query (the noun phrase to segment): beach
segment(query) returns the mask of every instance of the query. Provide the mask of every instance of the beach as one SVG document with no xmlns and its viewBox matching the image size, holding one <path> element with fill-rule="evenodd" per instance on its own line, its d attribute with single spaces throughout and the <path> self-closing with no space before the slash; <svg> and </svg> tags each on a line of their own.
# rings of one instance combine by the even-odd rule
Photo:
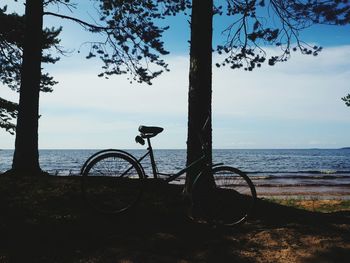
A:
<svg viewBox="0 0 350 263">
<path fill-rule="evenodd" d="M 350 186 L 300 186 L 297 185 L 293 186 L 287 186 L 261 187 L 257 186 L 256 188 L 258 196 L 262 198 L 266 198 L 295 199 L 316 199 L 325 200 L 329 199 L 330 200 L 337 199 L 346 200 L 350 200 Z"/>
</svg>

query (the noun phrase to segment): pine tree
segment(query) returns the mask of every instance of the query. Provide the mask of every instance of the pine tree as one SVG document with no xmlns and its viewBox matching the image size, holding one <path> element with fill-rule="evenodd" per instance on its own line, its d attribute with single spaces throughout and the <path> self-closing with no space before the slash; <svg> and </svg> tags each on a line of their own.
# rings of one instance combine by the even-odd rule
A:
<svg viewBox="0 0 350 263">
<path fill-rule="evenodd" d="M 272 66 L 279 62 L 285 62 L 290 58 L 293 51 L 299 51 L 303 54 L 317 56 L 323 47 L 311 46 L 300 38 L 301 31 L 315 24 L 345 25 L 350 23 L 350 5 L 348 0 L 322 0 L 318 1 L 308 0 L 301 1 L 297 0 L 234 0 L 216 1 L 220 3 L 210 0 L 192 0 L 190 63 L 189 109 L 188 116 L 187 159 L 187 165 L 199 157 L 202 151 L 200 142 L 197 135 L 201 133 L 205 143 L 211 149 L 212 141 L 211 110 L 212 78 L 211 72 L 212 62 L 212 52 L 211 48 L 212 42 L 212 20 L 214 15 L 225 15 L 232 18 L 232 23 L 228 24 L 223 33 L 225 41 L 213 49 L 222 57 L 222 62 L 216 63 L 217 68 L 227 66 L 233 69 L 242 69 L 249 71 L 261 67 L 265 62 Z M 279 47 L 281 51 L 279 55 L 268 56 L 264 49 L 268 45 Z M 190 187 L 193 179 L 200 171 L 193 169 L 187 175 L 186 185 Z M 201 131 L 207 117 L 209 117 L 206 129 Z M 349 96 L 342 99 L 348 102 Z M 208 150 L 210 157 L 212 152 Z"/>
<path fill-rule="evenodd" d="M 9 14 L 6 13 L 6 5 L 4 8 L 0 8 L 0 82 L 15 92 L 19 92 L 21 74 L 22 56 L 23 50 L 24 28 L 25 24 L 24 17 L 15 13 Z M 14 123 L 17 117 L 18 111 L 18 104 L 7 100 L 3 98 L 0 98 L 0 128 L 3 128 L 10 133 L 14 135 L 16 126 Z M 59 44 L 58 36 L 61 30 L 62 29 L 50 29 L 46 28 L 44 31 L 44 51 L 53 48 Z M 53 87 L 57 82 L 47 73 L 42 73 L 40 85 L 40 90 L 43 92 L 51 92 Z M 53 57 L 49 54 L 44 53 L 42 61 L 44 63 L 54 63 L 59 59 Z"/>
<path fill-rule="evenodd" d="M 105 41 L 90 42 L 90 51 L 86 58 L 98 57 L 103 61 L 102 71 L 99 76 L 108 78 L 112 74 L 128 74 L 131 80 L 151 84 L 152 79 L 161 74 L 164 70 L 168 70 L 168 65 L 159 57 L 168 53 L 164 48 L 164 44 L 160 39 L 167 27 L 157 26 L 154 21 L 161 19 L 169 15 L 174 15 L 186 8 L 185 0 L 157 0 L 152 1 L 148 0 L 127 1 L 113 0 L 93 0 L 98 4 L 100 17 L 99 23 L 90 23 L 76 17 L 45 11 L 49 5 L 63 5 L 73 11 L 76 6 L 69 0 L 25 0 L 25 14 L 23 20 L 23 32 L 22 37 L 23 49 L 22 53 L 14 52 L 12 57 L 6 58 L 6 54 L 0 54 L 1 59 L 7 59 L 10 63 L 21 57 L 21 66 L 19 71 L 14 68 L 8 70 L 9 76 L 4 77 L 8 86 L 17 85 L 20 78 L 20 97 L 17 120 L 15 150 L 12 167 L 8 173 L 23 175 L 36 175 L 42 173 L 39 162 L 38 145 L 39 94 L 40 88 L 55 83 L 51 77 L 41 72 L 41 62 L 55 62 L 51 56 L 45 56 L 42 51 L 45 47 L 45 35 L 48 31 L 43 30 L 43 16 L 52 16 L 62 19 L 66 19 L 79 24 L 84 30 L 105 36 Z M 57 35 L 50 40 L 57 41 Z M 149 68 L 150 63 L 156 67 Z"/>
</svg>

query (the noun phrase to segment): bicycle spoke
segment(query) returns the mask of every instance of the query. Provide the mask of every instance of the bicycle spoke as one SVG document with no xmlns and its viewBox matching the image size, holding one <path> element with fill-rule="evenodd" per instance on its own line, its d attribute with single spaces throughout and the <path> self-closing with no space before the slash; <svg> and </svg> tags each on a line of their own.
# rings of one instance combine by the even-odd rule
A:
<svg viewBox="0 0 350 263">
<path fill-rule="evenodd" d="M 137 202 L 142 191 L 142 187 L 140 179 L 142 179 L 143 175 L 135 162 L 127 156 L 119 153 L 106 153 L 92 160 L 83 173 L 82 188 L 84 196 L 88 203 L 95 209 L 104 213 L 120 213 L 125 211 Z"/>
<path fill-rule="evenodd" d="M 213 168 L 213 175 L 215 183 L 215 187 L 209 188 L 202 184 L 206 184 L 205 180 L 201 180 L 201 178 L 195 183 L 192 195 L 197 195 L 192 199 L 198 203 L 193 205 L 197 207 L 199 220 L 207 222 L 207 223 L 231 226 L 241 223 L 246 220 L 247 217 L 252 210 L 256 197 L 255 188 L 246 174 L 237 169 L 231 167 L 224 166 L 220 167 Z M 203 188 L 202 194 L 200 188 Z"/>
</svg>

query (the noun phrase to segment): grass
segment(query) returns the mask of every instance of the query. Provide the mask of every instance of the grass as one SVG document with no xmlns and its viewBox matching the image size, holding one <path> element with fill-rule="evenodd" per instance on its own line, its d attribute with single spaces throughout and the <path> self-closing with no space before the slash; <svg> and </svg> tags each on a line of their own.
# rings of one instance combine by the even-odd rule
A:
<svg viewBox="0 0 350 263">
<path fill-rule="evenodd" d="M 322 199 L 318 197 L 313 197 L 309 198 L 301 197 L 297 198 L 293 197 L 294 198 L 267 198 L 266 200 L 282 205 L 314 212 L 330 213 L 342 211 L 350 211 L 350 200 L 338 199 Z"/>
</svg>

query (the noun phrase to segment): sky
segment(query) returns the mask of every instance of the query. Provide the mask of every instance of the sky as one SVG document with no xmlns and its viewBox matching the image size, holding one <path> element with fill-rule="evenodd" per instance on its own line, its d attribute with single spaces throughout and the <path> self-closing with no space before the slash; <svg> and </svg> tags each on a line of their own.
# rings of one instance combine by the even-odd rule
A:
<svg viewBox="0 0 350 263">
<path fill-rule="evenodd" d="M 346 107 L 341 98 L 350 92 L 350 27 L 316 26 L 304 31 L 302 37 L 311 44 L 321 45 L 325 49 L 316 57 L 293 53 L 290 61 L 271 67 L 266 65 L 252 72 L 213 67 L 213 148 L 252 149 L 336 148 L 350 146 L 350 107 Z M 188 17 L 169 18 L 170 29 L 164 36 L 165 47 L 171 52 L 165 59 L 171 71 L 163 74 L 154 81 L 152 86 L 144 84 L 130 83 L 124 75 L 112 77 L 107 80 L 97 77 L 102 65 L 99 60 L 85 60 L 86 52 L 81 44 L 94 37 L 73 23 L 50 17 L 45 17 L 45 26 L 62 25 L 63 29 L 61 37 L 63 46 L 72 52 L 57 63 L 45 69 L 60 83 L 54 87 L 54 92 L 40 95 L 39 149 L 101 149 L 105 148 L 142 149 L 134 140 L 138 132 L 139 125 L 151 125 L 164 127 L 164 131 L 152 139 L 153 147 L 163 149 L 186 149 L 187 125 L 187 94 L 188 90 L 189 42 Z M 0 149 L 13 149 L 15 137 L 1 130 L 0 135 Z M 18 102 L 18 95 L 8 89 L 0 85 L 0 96 Z M 92 19 L 93 10 L 83 6 L 74 12 L 76 16 Z M 8 4 L 10 9 L 20 12 L 23 8 L 20 2 L 16 5 L 11 1 L 2 0 L 0 5 Z M 214 20 L 214 41 L 219 43 L 220 31 L 221 21 Z M 276 52 L 275 48 L 267 47 L 267 51 L 272 54 Z M 214 62 L 218 60 L 218 56 L 214 54 Z"/>
</svg>

